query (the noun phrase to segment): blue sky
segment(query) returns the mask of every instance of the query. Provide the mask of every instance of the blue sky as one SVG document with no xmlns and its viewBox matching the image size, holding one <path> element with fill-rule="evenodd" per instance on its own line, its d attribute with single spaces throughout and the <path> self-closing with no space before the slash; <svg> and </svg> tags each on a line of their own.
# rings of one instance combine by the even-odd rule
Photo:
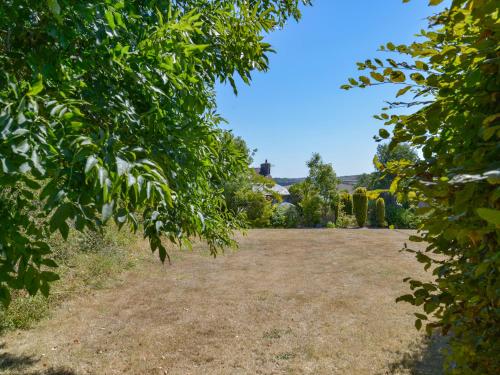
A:
<svg viewBox="0 0 500 375">
<path fill-rule="evenodd" d="M 289 22 L 284 29 L 271 34 L 267 39 L 278 53 L 270 55 L 270 71 L 254 74 L 251 86 L 240 84 L 238 97 L 234 96 L 231 88 L 223 86 L 218 87 L 218 101 L 220 114 L 229 121 L 228 127 L 245 140 L 250 148 L 258 148 L 255 158 L 255 165 L 267 158 L 273 164 L 272 173 L 273 177 L 301 177 L 307 175 L 306 161 L 313 152 L 319 152 L 325 161 L 332 163 L 338 175 L 357 174 L 373 170 L 372 160 L 377 144 L 372 137 L 378 132 L 379 122 L 372 117 L 384 104 L 384 100 L 393 99 L 397 88 L 388 86 L 345 91 L 338 88 L 350 77 L 357 75 L 356 62 L 375 57 L 395 57 L 377 53 L 378 46 L 387 42 L 406 43 L 415 40 L 415 34 L 427 25 L 425 17 L 437 11 L 436 7 L 428 7 L 426 0 L 414 0 L 404 5 L 401 0 L 360 0 L 356 1 L 326 0 L 314 0 L 314 6 L 303 9 L 303 17 L 299 23 Z"/>
</svg>

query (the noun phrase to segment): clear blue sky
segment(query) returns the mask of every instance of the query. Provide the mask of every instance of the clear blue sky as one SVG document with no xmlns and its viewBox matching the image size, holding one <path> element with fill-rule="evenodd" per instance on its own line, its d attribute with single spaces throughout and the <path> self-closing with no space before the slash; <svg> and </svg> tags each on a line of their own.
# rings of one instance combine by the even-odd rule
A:
<svg viewBox="0 0 500 375">
<path fill-rule="evenodd" d="M 372 117 L 384 104 L 384 100 L 394 98 L 396 87 L 377 87 L 345 91 L 338 88 L 350 77 L 358 73 L 355 63 L 373 57 L 388 56 L 377 53 L 378 46 L 387 42 L 404 43 L 414 41 L 414 35 L 427 25 L 425 17 L 437 11 L 436 7 L 427 7 L 427 0 L 414 0 L 404 5 L 401 0 L 359 0 L 355 1 L 327 0 L 314 0 L 314 6 L 303 9 L 303 16 L 300 22 L 289 22 L 284 29 L 271 34 L 267 39 L 278 53 L 270 55 L 270 70 L 265 73 L 255 73 L 250 87 L 240 83 L 237 98 L 229 87 L 218 87 L 218 101 L 220 114 L 229 121 L 228 127 L 245 140 L 250 148 L 256 148 L 255 165 L 267 158 L 272 164 L 272 176 L 277 177 L 301 177 L 307 175 L 306 161 L 313 152 L 319 152 L 325 161 L 332 163 L 338 175 L 355 174 L 372 171 L 372 160 L 377 145 L 372 137 L 378 132 L 379 122 Z"/>
</svg>

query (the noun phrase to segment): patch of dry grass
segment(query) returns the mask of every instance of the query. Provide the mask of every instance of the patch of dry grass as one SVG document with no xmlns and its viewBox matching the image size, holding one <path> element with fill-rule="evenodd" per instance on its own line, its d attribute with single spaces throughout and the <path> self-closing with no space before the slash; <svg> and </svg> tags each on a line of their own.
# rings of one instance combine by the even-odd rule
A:
<svg viewBox="0 0 500 375">
<path fill-rule="evenodd" d="M 405 276 L 423 276 L 419 266 L 411 256 L 398 251 L 407 237 L 406 233 L 387 230 L 354 229 L 350 230 L 253 230 L 240 239 L 241 246 L 239 252 L 228 252 L 214 260 L 206 258 L 202 244 L 195 246 L 195 251 L 177 256 L 171 266 L 164 266 L 152 259 L 124 274 L 122 283 L 67 302 L 49 320 L 45 320 L 32 330 L 12 333 L 5 338 L 5 345 L 0 354 L 0 370 L 3 356 L 34 358 L 32 362 L 14 369 L 3 365 L 3 374 L 42 374 L 49 368 L 62 368 L 74 374 L 415 374 L 439 374 L 439 358 L 429 353 L 426 345 L 421 343 L 422 335 L 414 330 L 413 308 L 404 304 L 395 304 L 393 300 L 407 289 L 401 281 Z"/>
</svg>

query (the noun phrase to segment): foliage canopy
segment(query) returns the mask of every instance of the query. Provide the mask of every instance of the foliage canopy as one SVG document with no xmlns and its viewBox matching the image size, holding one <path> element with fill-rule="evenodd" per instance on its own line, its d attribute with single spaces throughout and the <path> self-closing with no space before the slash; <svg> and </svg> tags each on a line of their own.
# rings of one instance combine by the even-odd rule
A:
<svg viewBox="0 0 500 375">
<path fill-rule="evenodd" d="M 425 314 L 416 313 L 416 328 L 420 328 L 424 320 L 429 334 L 435 328 L 440 328 L 443 333 L 451 332 L 451 348 L 447 357 L 447 370 L 454 374 L 500 374 L 500 260 L 499 243 L 500 219 L 500 108 L 499 13 L 498 0 L 453 0 L 450 7 L 430 17 L 428 30 L 422 30 L 417 41 L 409 45 L 385 44 L 380 50 L 404 55 L 401 61 L 373 59 L 358 63 L 359 69 L 369 72 L 357 80 L 351 78 L 343 88 L 362 87 L 384 84 L 398 84 L 397 99 L 375 117 L 393 128 L 389 149 L 406 142 L 422 151 L 424 159 L 416 162 L 392 162 L 377 167 L 397 176 L 391 185 L 391 191 L 397 191 L 426 204 L 419 210 L 422 217 L 422 233 L 410 239 L 417 242 L 426 241 L 426 251 L 410 250 L 426 268 L 431 269 L 435 280 L 430 283 L 407 278 L 413 292 L 398 299 L 423 307 Z M 390 138 L 390 132 L 385 127 L 379 131 L 379 139 Z M 410 108 L 411 114 L 400 115 L 397 110 L 402 107 Z M 434 0 L 431 5 L 440 4 L 442 0 Z"/>
<path fill-rule="evenodd" d="M 46 238 L 57 230 L 66 239 L 71 225 L 80 231 L 97 228 L 110 219 L 136 230 L 141 222 L 153 251 L 158 251 L 162 261 L 168 256 L 160 236 L 180 244 L 188 243 L 191 236 L 201 236 L 209 242 L 214 256 L 220 247 L 231 244 L 230 232 L 240 224 L 225 206 L 222 190 L 224 182 L 247 166 L 246 156 L 225 140 L 225 132 L 218 126 L 222 120 L 216 111 L 214 86 L 217 81 L 230 83 L 236 92 L 235 75 L 249 84 L 252 70 L 266 70 L 271 46 L 263 41 L 263 34 L 283 25 L 288 18 L 299 18 L 299 0 L 221 0 L 166 0 L 130 1 L 119 0 L 85 1 L 53 0 L 45 1 L 7 0 L 0 3 L 0 210 L 0 301 L 8 305 L 11 288 L 26 289 L 32 294 L 49 292 L 49 283 L 58 278 L 57 274 L 46 269 L 56 267 Z"/>
</svg>

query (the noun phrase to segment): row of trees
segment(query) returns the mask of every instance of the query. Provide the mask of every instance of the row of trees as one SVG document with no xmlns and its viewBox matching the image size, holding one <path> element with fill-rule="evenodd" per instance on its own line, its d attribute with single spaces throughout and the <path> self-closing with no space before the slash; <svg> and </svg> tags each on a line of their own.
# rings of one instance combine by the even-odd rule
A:
<svg viewBox="0 0 500 375">
<path fill-rule="evenodd" d="M 385 176 L 382 172 L 377 171 L 363 177 L 364 181 L 375 181 L 368 185 L 372 190 L 360 186 L 352 195 L 347 191 L 338 192 L 338 179 L 332 165 L 324 162 L 319 154 L 315 153 L 307 163 L 309 174 L 304 180 L 289 187 L 290 201 L 281 205 L 281 196 L 272 190 L 275 181 L 258 174 L 250 167 L 226 182 L 224 190 L 227 207 L 251 227 L 316 227 L 327 226 L 332 227 L 363 226 L 367 225 L 379 227 L 393 226 L 400 228 L 415 227 L 417 222 L 413 209 L 407 201 L 400 202 L 390 193 L 388 188 L 394 180 L 394 176 Z M 396 152 L 388 150 L 387 145 L 380 145 L 375 159 L 403 161 L 405 157 L 414 160 L 418 159 L 417 154 L 406 145 L 402 145 Z M 253 154 L 242 139 L 231 136 L 230 140 L 245 158 L 250 165 Z M 409 215 L 405 218 L 392 213 L 405 212 Z M 383 180 L 384 185 L 380 185 L 379 180 Z M 386 189 L 379 189 L 386 186 Z"/>
</svg>

